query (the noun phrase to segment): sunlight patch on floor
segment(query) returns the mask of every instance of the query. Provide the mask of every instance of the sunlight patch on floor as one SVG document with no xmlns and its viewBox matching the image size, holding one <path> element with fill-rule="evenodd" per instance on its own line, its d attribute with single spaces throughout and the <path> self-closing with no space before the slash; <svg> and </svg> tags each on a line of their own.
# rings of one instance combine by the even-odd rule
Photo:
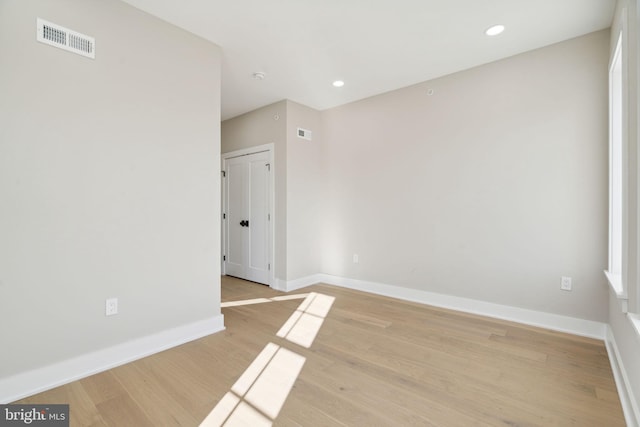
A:
<svg viewBox="0 0 640 427">
<path fill-rule="evenodd" d="M 268 343 L 232 387 L 231 391 L 225 395 L 202 423 L 199 427 L 235 426 L 270 426 L 279 413 L 304 365 L 306 358 L 296 353 L 272 343 Z"/>
<path fill-rule="evenodd" d="M 224 397 L 223 397 L 200 425 L 200 427 L 216 427 L 221 426 L 234 410 L 240 401 L 238 397 L 231 392 L 227 392 Z"/>
<path fill-rule="evenodd" d="M 298 354 L 284 348 L 280 348 L 250 389 L 245 396 L 245 400 L 271 418 L 275 420 L 281 409 L 305 363 L 306 358 Z"/>
<path fill-rule="evenodd" d="M 279 296 L 271 298 L 260 298 L 244 300 L 221 302 L 221 308 L 248 305 L 265 303 L 272 302 L 282 301 L 307 298 L 308 294 L 297 294 L 291 295 Z"/>
<path fill-rule="evenodd" d="M 200 425 L 200 427 L 241 426 L 249 426 L 253 427 L 270 426 L 277 417 L 293 387 L 306 361 L 306 358 L 288 349 L 269 342 L 223 397 Z M 315 293 L 277 297 L 269 299 L 263 298 L 225 303 L 231 306 L 269 302 L 304 298 L 301 304 L 280 329 L 276 335 L 298 345 L 309 348 L 315 339 L 336 297 Z"/>
<path fill-rule="evenodd" d="M 272 421 L 266 417 L 250 405 L 244 402 L 241 402 L 225 423 L 225 426 L 230 427 L 259 427 L 263 426 L 267 427 L 272 425 Z"/>
<path fill-rule="evenodd" d="M 228 307 L 237 306 L 248 305 L 272 302 L 270 299 L 264 298 L 256 298 L 258 299 L 241 300 L 237 301 L 223 302 L 221 303 L 221 307 Z"/>
<path fill-rule="evenodd" d="M 254 360 L 232 387 L 231 390 L 239 396 L 244 396 L 252 385 L 256 380 L 278 350 L 279 346 L 270 342 Z"/>
<path fill-rule="evenodd" d="M 289 295 L 279 296 L 271 298 L 271 300 L 276 301 L 283 301 L 288 300 L 301 299 L 306 298 L 309 294 L 304 293 L 306 294 L 299 294 Z"/>
<path fill-rule="evenodd" d="M 335 299 L 334 297 L 322 294 L 310 293 L 285 323 L 276 335 L 287 340 L 304 347 L 309 348 L 313 342 L 323 323 Z"/>
</svg>

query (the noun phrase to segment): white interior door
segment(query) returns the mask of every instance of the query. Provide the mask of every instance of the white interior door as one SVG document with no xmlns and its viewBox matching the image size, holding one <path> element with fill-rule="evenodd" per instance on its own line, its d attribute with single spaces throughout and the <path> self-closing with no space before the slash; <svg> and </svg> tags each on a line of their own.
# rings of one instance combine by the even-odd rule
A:
<svg viewBox="0 0 640 427">
<path fill-rule="evenodd" d="M 265 284 L 269 284 L 270 260 L 270 241 L 269 236 L 270 224 L 270 152 L 262 152 L 225 159 L 225 210 L 223 216 L 225 236 L 225 255 L 224 268 L 225 274 Z"/>
</svg>

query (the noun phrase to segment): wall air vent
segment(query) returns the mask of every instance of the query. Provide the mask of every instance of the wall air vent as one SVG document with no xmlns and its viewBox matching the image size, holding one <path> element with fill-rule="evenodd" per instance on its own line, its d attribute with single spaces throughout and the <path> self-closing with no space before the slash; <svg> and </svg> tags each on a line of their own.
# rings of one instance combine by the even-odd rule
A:
<svg viewBox="0 0 640 427">
<path fill-rule="evenodd" d="M 84 56 L 90 58 L 95 59 L 95 39 L 93 38 L 41 19 L 37 17 L 37 41 L 56 47 Z"/>
<path fill-rule="evenodd" d="M 297 128 L 297 136 L 300 138 L 311 141 L 312 139 L 312 131 L 305 129 L 301 128 Z"/>
</svg>

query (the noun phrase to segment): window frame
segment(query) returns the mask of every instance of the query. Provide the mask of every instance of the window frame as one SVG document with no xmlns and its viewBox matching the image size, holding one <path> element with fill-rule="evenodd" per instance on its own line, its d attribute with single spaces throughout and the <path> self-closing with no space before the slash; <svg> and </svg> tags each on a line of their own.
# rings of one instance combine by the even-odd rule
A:
<svg viewBox="0 0 640 427">
<path fill-rule="evenodd" d="M 625 210 L 624 185 L 625 172 L 623 162 L 625 147 L 624 116 L 626 112 L 624 107 L 623 44 L 623 31 L 620 31 L 617 40 L 616 45 L 609 68 L 609 217 L 608 268 L 604 273 L 619 299 L 627 300 L 627 289 L 626 282 L 623 278 L 625 252 L 624 247 L 624 214 Z M 626 302 L 622 310 L 627 312 Z"/>
</svg>

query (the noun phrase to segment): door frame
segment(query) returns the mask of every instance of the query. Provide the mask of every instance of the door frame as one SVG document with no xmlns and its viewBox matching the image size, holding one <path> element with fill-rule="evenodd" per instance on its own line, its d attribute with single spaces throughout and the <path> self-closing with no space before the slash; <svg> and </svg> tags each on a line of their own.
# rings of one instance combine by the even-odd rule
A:
<svg viewBox="0 0 640 427">
<path fill-rule="evenodd" d="M 269 156 L 270 171 L 269 178 L 269 205 L 270 225 L 268 228 L 267 245 L 269 249 L 268 258 L 270 266 L 268 277 L 268 286 L 274 289 L 275 281 L 275 226 L 276 222 L 275 209 L 275 168 L 274 155 L 275 143 L 269 143 L 261 145 L 233 151 L 221 154 L 221 195 L 222 195 L 220 220 L 221 232 L 221 253 L 220 258 L 222 275 L 226 275 L 225 252 L 228 237 L 225 225 L 225 215 L 227 208 L 227 194 L 225 178 L 227 160 L 238 157 L 264 152 L 268 152 Z"/>
</svg>

